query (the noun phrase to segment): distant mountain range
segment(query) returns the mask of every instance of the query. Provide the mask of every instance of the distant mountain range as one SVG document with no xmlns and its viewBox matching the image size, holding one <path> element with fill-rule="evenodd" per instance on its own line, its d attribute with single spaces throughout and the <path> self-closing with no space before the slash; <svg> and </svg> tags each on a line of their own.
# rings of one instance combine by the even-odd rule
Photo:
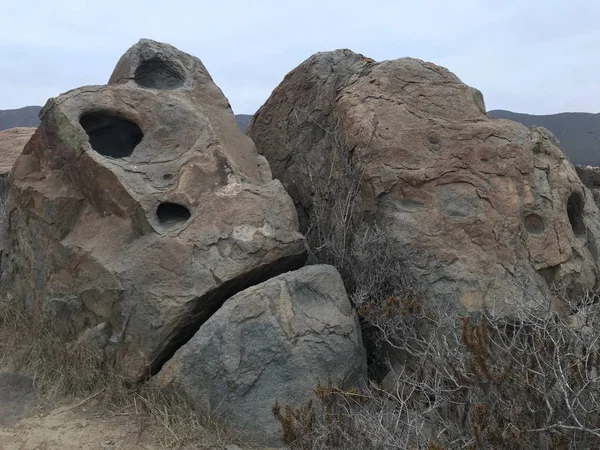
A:
<svg viewBox="0 0 600 450">
<path fill-rule="evenodd" d="M 530 126 L 534 125 L 546 127 L 559 139 L 569 159 L 576 165 L 587 165 L 600 166 L 600 114 L 582 113 L 563 113 L 551 115 L 534 115 L 515 113 L 503 110 L 495 110 L 487 112 L 491 117 L 509 119 Z M 11 110 L 0 110 L 0 130 L 16 127 L 38 126 L 39 122 L 38 116 L 41 106 L 29 106 L 23 108 Z M 253 115 L 239 114 L 236 118 L 240 130 L 244 132 L 252 119 Z"/>
<path fill-rule="evenodd" d="M 38 114 L 42 107 L 36 106 L 28 106 L 20 109 L 4 110 L 0 110 L 0 131 L 5 129 L 17 127 L 37 127 L 39 124 Z"/>
<path fill-rule="evenodd" d="M 571 162 L 577 165 L 585 165 L 600 166 L 600 114 L 582 113 L 563 113 L 551 115 L 533 115 L 516 113 L 502 110 L 495 110 L 487 112 L 491 117 L 509 119 L 530 126 L 534 125 L 546 127 L 558 138 Z"/>
<path fill-rule="evenodd" d="M 253 115 L 237 114 L 239 115 L 235 115 L 238 126 L 242 133 L 246 133 L 245 132 L 253 117 Z"/>
</svg>

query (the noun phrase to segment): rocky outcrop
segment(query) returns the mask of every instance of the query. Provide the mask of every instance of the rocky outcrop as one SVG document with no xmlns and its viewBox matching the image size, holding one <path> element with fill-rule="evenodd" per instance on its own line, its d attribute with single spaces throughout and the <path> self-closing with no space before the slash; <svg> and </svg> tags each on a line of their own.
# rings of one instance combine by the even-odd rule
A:
<svg viewBox="0 0 600 450">
<path fill-rule="evenodd" d="M 395 244 L 412 249 L 415 255 L 408 263 L 428 296 L 441 307 L 475 311 L 485 305 L 510 315 L 516 305 L 546 297 L 552 284 L 564 285 L 571 294 L 598 285 L 598 248 L 600 236 L 600 215 L 589 190 L 584 186 L 553 135 L 543 128 L 528 128 L 518 123 L 487 117 L 482 93 L 468 86 L 444 68 L 409 57 L 379 63 L 347 50 L 316 54 L 289 73 L 256 115 L 248 130 L 260 153 L 267 157 L 275 177 L 281 180 L 291 194 L 306 225 L 316 185 L 323 191 L 336 174 L 334 156 L 365 163 L 356 206 L 357 216 L 380 223 Z"/>
<path fill-rule="evenodd" d="M 77 340 L 104 352 L 108 358 L 118 363 L 127 378 L 137 381 L 154 372 L 233 294 L 277 274 L 302 266 L 306 257 L 302 237 L 298 232 L 294 204 L 279 181 L 273 180 L 266 159 L 258 155 L 251 140 L 240 133 L 227 99 L 214 83 L 201 61 L 168 45 L 142 39 L 120 59 L 107 86 L 87 86 L 50 99 L 41 112 L 41 124 L 13 166 L 7 209 L 9 215 L 8 250 L 2 259 L 4 285 L 34 315 L 45 320 L 66 340 Z"/>
<path fill-rule="evenodd" d="M 272 408 L 275 403 L 297 407 L 314 398 L 314 390 L 318 383 L 339 382 L 345 385 L 358 385 L 366 375 L 366 358 L 362 344 L 359 324 L 345 291 L 341 278 L 336 269 L 330 266 L 309 266 L 295 271 L 286 273 L 239 293 L 227 301 L 174 356 L 163 368 L 158 377 L 160 385 L 175 385 L 182 389 L 196 407 L 220 416 L 237 428 L 246 430 L 258 443 L 275 446 L 281 444 L 281 427 L 273 415 Z"/>
<path fill-rule="evenodd" d="M 592 166 L 575 166 L 578 175 L 583 183 L 591 192 L 596 203 L 596 205 L 600 207 L 600 167 Z"/>
</svg>

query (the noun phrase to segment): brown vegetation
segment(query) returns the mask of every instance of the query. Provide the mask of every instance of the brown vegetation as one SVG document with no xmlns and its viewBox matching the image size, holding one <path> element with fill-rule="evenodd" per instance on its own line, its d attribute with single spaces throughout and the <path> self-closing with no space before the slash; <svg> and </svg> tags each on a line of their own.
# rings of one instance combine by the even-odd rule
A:
<svg viewBox="0 0 600 450">
<path fill-rule="evenodd" d="M 196 448 L 221 448 L 226 444 L 239 442 L 241 438 L 221 423 L 205 415 L 193 411 L 186 400 L 178 392 L 158 388 L 150 382 L 140 386 L 127 386 L 123 378 L 97 354 L 78 344 L 66 344 L 46 327 L 25 313 L 10 299 L 4 298 L 0 300 L 0 368 L 29 376 L 33 379 L 43 407 L 49 409 L 69 398 L 83 399 L 74 404 L 72 408 L 86 407 L 92 404 L 97 413 L 110 417 L 116 415 L 137 425 L 140 436 L 143 434 L 162 448 L 179 448 L 189 444 Z"/>
</svg>

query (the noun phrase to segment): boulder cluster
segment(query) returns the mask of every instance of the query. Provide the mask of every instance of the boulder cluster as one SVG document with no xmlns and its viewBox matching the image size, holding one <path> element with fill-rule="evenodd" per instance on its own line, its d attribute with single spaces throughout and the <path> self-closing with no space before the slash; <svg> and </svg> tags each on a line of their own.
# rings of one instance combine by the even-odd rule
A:
<svg viewBox="0 0 600 450">
<path fill-rule="evenodd" d="M 82 344 L 100 353 L 132 383 L 153 382 L 182 389 L 195 407 L 218 414 L 266 445 L 280 444 L 280 428 L 271 410 L 275 403 L 300 406 L 313 397 L 316 384 L 332 381 L 348 386 L 360 385 L 367 377 L 367 359 L 358 318 L 337 269 L 327 265 L 308 265 L 305 236 L 311 217 L 314 192 L 330 182 L 333 155 L 364 162 L 355 209 L 356 218 L 377 223 L 395 245 L 411 249 L 410 270 L 420 282 L 424 296 L 446 310 L 464 314 L 490 305 L 507 314 L 518 305 L 551 295 L 552 287 L 559 284 L 572 294 L 598 286 L 599 277 L 600 214 L 592 196 L 550 132 L 487 116 L 482 95 L 440 66 L 409 58 L 378 62 L 347 50 L 315 54 L 287 75 L 253 119 L 246 136 L 239 131 L 229 103 L 200 60 L 165 44 L 143 39 L 121 56 L 106 86 L 86 86 L 50 99 L 40 113 L 41 125 L 36 129 L 13 129 L 0 133 L 1 285 L 33 318 L 49 325 L 64 341 Z"/>
</svg>

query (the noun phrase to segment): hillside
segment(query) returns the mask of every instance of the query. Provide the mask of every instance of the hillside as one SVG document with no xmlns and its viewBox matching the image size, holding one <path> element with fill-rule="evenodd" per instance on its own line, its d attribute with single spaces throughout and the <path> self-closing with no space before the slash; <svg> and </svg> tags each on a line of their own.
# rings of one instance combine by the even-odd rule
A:
<svg viewBox="0 0 600 450">
<path fill-rule="evenodd" d="M 0 130 L 17 127 L 37 127 L 39 123 L 38 113 L 42 107 L 37 106 L 28 106 L 20 109 L 4 110 L 0 110 Z"/>
<path fill-rule="evenodd" d="M 244 133 L 245 133 L 248 126 L 253 117 L 253 115 L 241 114 L 239 114 L 235 116 L 238 124 L 239 129 Z"/>
<path fill-rule="evenodd" d="M 568 157 L 574 164 L 585 165 L 600 165 L 600 114 L 582 113 L 562 113 L 551 115 L 534 115 L 515 113 L 503 110 L 494 110 L 487 113 L 493 117 L 513 120 L 528 126 L 537 125 L 549 129 L 560 141 Z"/>
</svg>

